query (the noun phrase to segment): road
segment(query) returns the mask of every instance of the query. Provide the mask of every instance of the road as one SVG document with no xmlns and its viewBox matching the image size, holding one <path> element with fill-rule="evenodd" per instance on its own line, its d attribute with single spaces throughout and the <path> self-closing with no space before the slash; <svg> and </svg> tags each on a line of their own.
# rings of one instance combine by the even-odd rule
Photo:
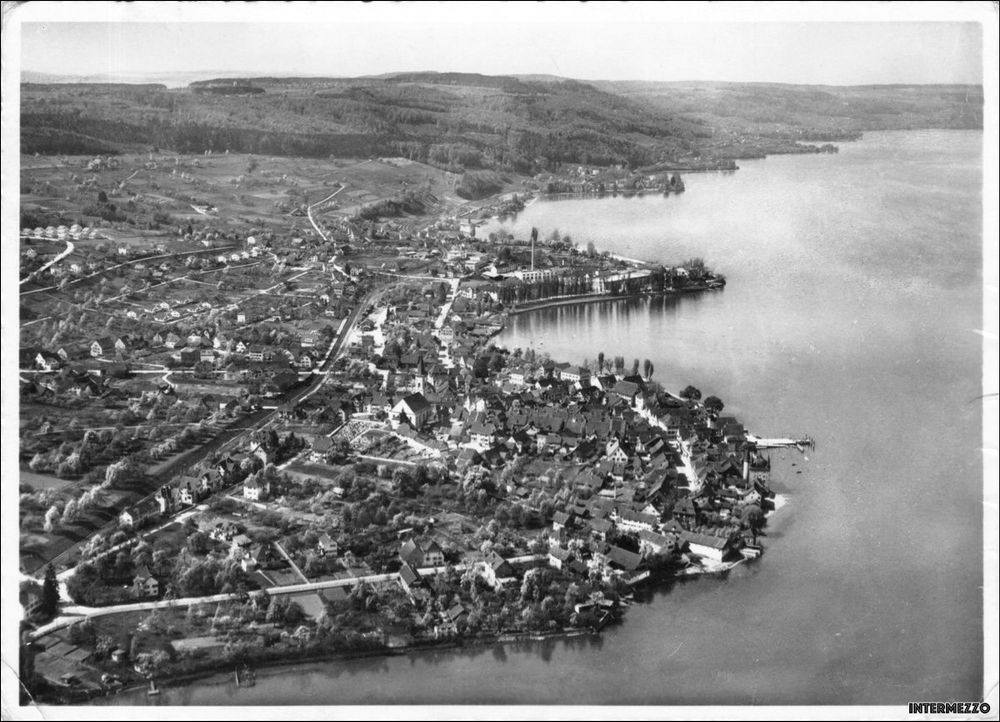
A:
<svg viewBox="0 0 1000 722">
<path fill-rule="evenodd" d="M 200 604 L 211 604 L 242 599 L 246 596 L 237 592 L 167 600 L 160 600 L 102 607 L 91 607 L 79 605 L 67 605 L 62 608 L 60 616 L 41 626 L 31 633 L 31 638 L 36 639 L 56 630 L 83 620 L 116 614 L 147 611 L 162 609 L 181 609 Z M 280 586 L 261 591 L 250 592 L 249 597 L 298 594 L 365 583 L 373 584 L 398 580 L 398 573 L 389 573 Z"/>
<path fill-rule="evenodd" d="M 317 206 L 330 200 L 345 188 L 348 187 L 343 183 L 340 187 L 326 198 L 316 203 L 312 204 L 307 207 L 307 218 L 316 231 L 326 242 L 330 241 L 326 234 L 316 222 L 312 214 L 312 209 Z M 349 278 L 349 274 L 341 267 L 336 264 L 336 256 L 331 257 L 331 263 L 335 269 L 345 277 Z"/>
<path fill-rule="evenodd" d="M 74 251 L 75 245 L 70 241 L 66 239 L 66 248 L 52 259 L 20 281 L 19 285 L 22 285 L 32 279 L 69 255 Z"/>
<path fill-rule="evenodd" d="M 30 635 L 32 639 L 37 639 L 51 632 L 85 619 L 116 614 L 168 609 L 186 608 L 198 604 L 212 604 L 243 599 L 246 595 L 238 593 L 224 593 L 219 594 L 168 600 L 161 600 L 97 607 L 78 605 L 66 605 L 62 608 L 60 616 L 39 627 Z M 279 586 L 249 593 L 249 597 L 299 594 L 366 583 L 374 584 L 399 580 L 398 572 L 371 575 Z M 511 564 L 535 562 L 546 559 L 545 555 L 525 555 L 508 559 Z M 448 570 L 448 566 L 419 568 L 419 573 L 426 576 L 439 574 Z M 449 567 L 458 572 L 466 570 L 470 564 L 460 564 Z"/>
<path fill-rule="evenodd" d="M 164 254 L 140 258 L 120 263 L 79 278 L 69 281 L 69 285 L 95 278 L 122 267 L 136 264 L 141 262 L 145 262 L 176 257 L 208 253 L 218 253 L 236 248 L 236 246 L 228 246 L 224 247 L 177 253 Z M 20 295 L 28 295 L 58 289 L 58 285 L 51 286 L 27 291 L 22 291 Z"/>
<path fill-rule="evenodd" d="M 301 570 L 291 557 L 278 542 L 274 542 L 273 545 L 290 566 L 294 573 L 302 579 L 304 583 L 309 583 L 309 579 Z"/>
</svg>

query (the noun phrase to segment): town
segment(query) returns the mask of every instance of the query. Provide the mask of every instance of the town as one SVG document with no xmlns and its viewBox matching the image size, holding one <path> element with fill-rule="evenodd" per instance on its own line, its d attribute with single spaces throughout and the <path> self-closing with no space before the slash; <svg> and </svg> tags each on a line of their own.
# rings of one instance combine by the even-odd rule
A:
<svg viewBox="0 0 1000 722">
<path fill-rule="evenodd" d="M 446 191 L 446 175 L 406 159 L 374 159 L 332 170 L 336 181 L 317 181 L 324 164 L 231 155 L 184 156 L 150 151 L 136 156 L 26 159 L 22 173 L 21 292 L 21 602 L 24 607 L 22 681 L 37 699 L 76 699 L 192 674 L 229 670 L 249 684 L 255 667 L 278 661 L 599 631 L 617 620 L 650 584 L 727 570 L 762 553 L 759 539 L 773 503 L 765 446 L 724 410 L 724 402 L 693 387 L 666 389 L 650 361 L 591 352 L 591 358 L 553 359 L 532 349 L 505 349 L 493 343 L 511 315 L 551 305 L 718 290 L 726 281 L 695 257 L 669 267 L 613 257 L 558 233 L 534 230 L 526 239 L 483 227 L 547 190 L 499 193 L 472 204 Z M 412 189 L 379 199 L 363 184 L 373 178 Z M 413 201 L 420 209 L 396 215 L 391 208 Z M 567 180 L 589 175 L 583 167 L 569 171 Z M 433 200 L 416 202 L 417 185 Z M 676 175 L 667 188 L 684 189 Z"/>
</svg>

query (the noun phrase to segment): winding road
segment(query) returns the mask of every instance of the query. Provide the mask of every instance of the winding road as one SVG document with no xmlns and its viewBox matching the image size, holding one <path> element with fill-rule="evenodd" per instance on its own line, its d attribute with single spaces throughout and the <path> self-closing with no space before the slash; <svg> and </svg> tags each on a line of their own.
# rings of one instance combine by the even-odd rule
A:
<svg viewBox="0 0 1000 722">
<path fill-rule="evenodd" d="M 309 221 L 317 232 L 326 242 L 331 242 L 325 233 L 317 223 L 313 217 L 312 212 L 313 208 L 330 200 L 347 187 L 346 184 L 342 184 L 339 188 L 327 197 L 307 207 L 307 216 Z M 336 271 L 349 279 L 349 274 L 341 267 L 336 264 L 336 254 L 331 259 L 331 263 Z"/>
<path fill-rule="evenodd" d="M 69 255 L 75 250 L 75 247 L 71 240 L 66 240 L 66 248 L 48 262 L 31 273 L 19 282 L 20 286 L 32 279 Z"/>
</svg>

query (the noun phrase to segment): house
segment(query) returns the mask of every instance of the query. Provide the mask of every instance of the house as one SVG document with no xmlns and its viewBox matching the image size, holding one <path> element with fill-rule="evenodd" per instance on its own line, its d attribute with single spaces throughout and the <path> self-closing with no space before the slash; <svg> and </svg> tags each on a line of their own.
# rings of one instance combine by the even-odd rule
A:
<svg viewBox="0 0 1000 722">
<path fill-rule="evenodd" d="M 496 427 L 491 423 L 482 421 L 477 419 L 470 425 L 469 430 L 470 438 L 473 443 L 482 447 L 489 447 L 493 445 L 496 435 Z"/>
<path fill-rule="evenodd" d="M 432 541 L 423 548 L 413 540 L 409 540 L 402 545 L 399 554 L 400 558 L 403 562 L 411 565 L 415 567 L 434 567 L 443 566 L 445 562 L 443 551 L 437 543 Z"/>
<path fill-rule="evenodd" d="M 670 554 L 680 547 L 676 536 L 672 534 L 662 534 L 644 529 L 639 531 L 640 552 L 643 557 L 653 554 Z"/>
<path fill-rule="evenodd" d="M 42 585 L 32 582 L 22 582 L 19 596 L 19 600 L 25 614 L 25 618 L 29 619 L 39 612 L 43 605 Z"/>
<path fill-rule="evenodd" d="M 571 364 L 567 362 L 560 362 L 558 363 L 554 363 L 552 367 L 552 376 L 558 380 L 563 380 L 563 372 L 572 368 Z"/>
<path fill-rule="evenodd" d="M 233 558 L 241 559 L 248 554 L 253 546 L 252 540 L 245 533 L 239 533 L 232 538 L 230 544 L 229 556 Z"/>
<path fill-rule="evenodd" d="M 224 542 L 231 542 L 233 538 L 241 534 L 242 530 L 241 526 L 235 522 L 228 520 L 219 520 L 210 527 L 208 534 L 211 539 Z"/>
<path fill-rule="evenodd" d="M 618 527 L 628 532 L 636 532 L 644 530 L 648 531 L 652 531 L 658 527 L 659 522 L 659 518 L 653 515 L 624 508 L 616 511 L 613 517 Z"/>
<path fill-rule="evenodd" d="M 141 501 L 137 504 L 124 510 L 119 516 L 119 523 L 121 527 L 128 529 L 135 529 L 140 527 L 161 515 L 161 507 L 156 498 L 151 497 Z"/>
<path fill-rule="evenodd" d="M 587 524 L 593 537 L 601 541 L 606 541 L 610 539 L 614 531 L 614 525 L 609 519 L 595 518 L 587 521 Z"/>
<path fill-rule="evenodd" d="M 480 563 L 481 575 L 487 583 L 495 589 L 499 589 L 517 581 L 512 566 L 496 552 L 490 551 L 487 555 L 484 561 Z"/>
<path fill-rule="evenodd" d="M 429 545 L 423 546 L 424 566 L 433 567 L 443 566 L 445 563 L 445 557 L 443 551 L 437 542 L 431 541 Z"/>
<path fill-rule="evenodd" d="M 63 364 L 63 359 L 57 354 L 42 350 L 34 356 L 34 363 L 37 368 L 44 371 L 52 371 L 60 368 Z"/>
<path fill-rule="evenodd" d="M 568 383 L 581 382 L 589 379 L 590 373 L 588 369 L 577 366 L 570 366 L 560 370 L 559 375 L 561 380 Z"/>
<path fill-rule="evenodd" d="M 104 356 L 111 353 L 115 347 L 115 341 L 109 337 L 103 337 L 92 342 L 90 346 L 90 355 L 96 358 Z"/>
<path fill-rule="evenodd" d="M 414 430 L 421 430 L 431 420 L 433 413 L 433 407 L 421 393 L 413 393 L 400 400 L 391 410 L 390 416 L 396 427 L 405 420 Z"/>
<path fill-rule="evenodd" d="M 734 537 L 730 535 L 724 536 L 717 536 L 688 531 L 684 531 L 680 536 L 680 544 L 686 544 L 692 553 L 712 560 L 720 563 L 733 547 Z"/>
<path fill-rule="evenodd" d="M 176 361 L 182 365 L 188 366 L 192 366 L 200 360 L 200 354 L 199 350 L 191 347 L 185 347 L 171 355 Z"/>
<path fill-rule="evenodd" d="M 614 463 L 619 464 L 624 464 L 628 462 L 630 457 L 628 453 L 617 439 L 615 439 L 608 442 L 605 448 L 605 456 Z"/>
<path fill-rule="evenodd" d="M 312 458 L 317 461 L 323 461 L 333 448 L 333 441 L 330 437 L 324 436 L 319 436 L 314 439 L 311 448 Z"/>
<path fill-rule="evenodd" d="M 251 447 L 250 453 L 261 461 L 262 465 L 265 466 L 274 461 L 274 456 L 264 445 L 258 442 L 254 442 Z"/>
<path fill-rule="evenodd" d="M 154 597 L 159 595 L 159 583 L 144 564 L 137 568 L 135 576 L 133 578 L 133 595 L 143 597 Z"/>
<path fill-rule="evenodd" d="M 573 554 L 568 549 L 557 546 L 553 546 L 549 548 L 548 557 L 548 562 L 551 567 L 561 570 L 573 559 Z"/>
<path fill-rule="evenodd" d="M 247 350 L 247 356 L 250 361 L 259 362 L 264 362 L 264 350 L 263 346 L 257 345 L 250 345 Z"/>
<path fill-rule="evenodd" d="M 552 521 L 552 527 L 554 531 L 559 531 L 573 525 L 573 514 L 559 511 L 558 511 L 553 514 Z"/>
<path fill-rule="evenodd" d="M 270 486 L 268 481 L 258 481 L 256 474 L 252 474 L 243 484 L 243 498 L 252 501 L 259 501 L 268 497 L 270 490 Z"/>
<path fill-rule="evenodd" d="M 214 363 L 215 359 L 215 353 L 214 349 L 210 348 L 202 348 L 199 355 L 199 359 L 201 362 Z"/>
<path fill-rule="evenodd" d="M 334 555 L 338 554 L 339 547 L 336 541 L 327 533 L 323 533 L 317 540 L 316 549 L 320 556 L 326 556 L 327 554 Z"/>
<path fill-rule="evenodd" d="M 170 349 L 174 349 L 181 341 L 180 336 L 173 332 L 169 332 L 164 339 L 163 344 L 166 348 Z"/>
<path fill-rule="evenodd" d="M 458 624 L 466 619 L 467 614 L 465 609 L 460 603 L 456 603 L 447 610 L 440 613 L 440 621 L 434 626 L 434 634 L 436 638 L 440 638 L 453 636 L 459 633 Z"/>
<path fill-rule="evenodd" d="M 642 560 L 640 555 L 617 546 L 612 545 L 603 554 L 608 567 L 613 570 L 625 572 L 633 572 L 637 570 L 640 565 Z"/>
<path fill-rule="evenodd" d="M 696 525 L 699 519 L 699 511 L 693 500 L 689 497 L 684 497 L 675 503 L 673 509 L 673 518 L 679 522 L 682 526 L 688 527 Z"/>
<path fill-rule="evenodd" d="M 193 505 L 200 494 L 199 489 L 200 484 L 197 478 L 189 476 L 182 476 L 177 479 L 175 489 L 178 502 L 185 505 Z"/>
<path fill-rule="evenodd" d="M 408 563 L 404 562 L 399 571 L 400 582 L 407 593 L 413 596 L 414 590 L 422 585 L 422 579 L 419 573 L 413 566 Z"/>
<path fill-rule="evenodd" d="M 270 562 L 272 557 L 270 545 L 266 544 L 258 544 L 251 547 L 248 552 L 244 555 L 240 561 L 241 568 L 248 573 L 255 571 L 259 568 L 266 565 Z"/>
</svg>

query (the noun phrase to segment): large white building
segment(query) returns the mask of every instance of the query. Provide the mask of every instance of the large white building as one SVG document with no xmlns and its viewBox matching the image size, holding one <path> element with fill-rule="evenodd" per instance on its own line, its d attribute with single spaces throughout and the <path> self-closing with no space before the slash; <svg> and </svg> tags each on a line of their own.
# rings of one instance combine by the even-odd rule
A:
<svg viewBox="0 0 1000 722">
<path fill-rule="evenodd" d="M 511 275 L 527 283 L 533 283 L 554 278 L 556 274 L 552 269 L 545 269 L 543 270 L 519 270 L 512 273 Z"/>
</svg>

